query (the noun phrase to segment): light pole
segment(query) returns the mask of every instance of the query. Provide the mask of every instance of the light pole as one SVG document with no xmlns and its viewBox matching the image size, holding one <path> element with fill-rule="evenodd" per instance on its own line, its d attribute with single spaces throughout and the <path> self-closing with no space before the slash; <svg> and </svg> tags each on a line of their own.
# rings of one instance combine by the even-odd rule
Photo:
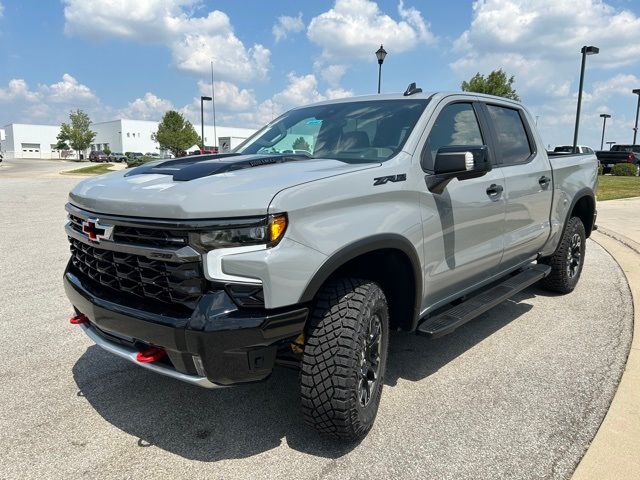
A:
<svg viewBox="0 0 640 480">
<path fill-rule="evenodd" d="M 204 129 L 203 109 L 203 105 L 204 101 L 211 101 L 212 97 L 205 96 L 201 96 L 200 98 L 201 102 L 201 149 L 204 149 L 205 144 Z"/>
<path fill-rule="evenodd" d="M 609 146 L 609 150 L 611 150 L 612 145 L 613 145 L 617 142 L 613 141 L 609 141 L 605 143 Z"/>
<path fill-rule="evenodd" d="M 609 114 L 600 114 L 600 117 L 603 118 L 603 126 L 602 133 L 600 150 L 603 150 L 604 140 L 605 133 L 606 123 L 607 118 L 611 118 L 611 115 Z"/>
<path fill-rule="evenodd" d="M 635 89 L 631 92 L 638 95 L 638 100 L 636 112 L 636 116 L 634 130 L 633 145 L 637 144 L 636 143 L 636 140 L 638 128 L 638 114 L 640 110 L 640 89 Z"/>
<path fill-rule="evenodd" d="M 380 47 L 375 53 L 377 59 L 379 67 L 378 84 L 378 86 L 377 93 L 380 94 L 381 82 L 381 68 L 387 53 L 384 49 L 382 43 Z"/>
<path fill-rule="evenodd" d="M 218 140 L 216 128 L 216 122 L 215 99 L 214 76 L 214 69 L 213 60 L 211 60 L 211 77 L 212 99 L 213 118 L 214 140 L 214 145 L 213 145 L 216 149 L 216 154 L 218 149 Z"/>
<path fill-rule="evenodd" d="M 579 123 L 581 108 L 582 95 L 584 79 L 586 56 L 589 55 L 599 54 L 599 48 L 594 46 L 583 46 L 581 50 L 582 56 L 578 98 L 577 109 L 575 124 L 574 136 L 573 145 L 573 153 L 577 153 L 577 143 L 578 139 Z"/>
</svg>

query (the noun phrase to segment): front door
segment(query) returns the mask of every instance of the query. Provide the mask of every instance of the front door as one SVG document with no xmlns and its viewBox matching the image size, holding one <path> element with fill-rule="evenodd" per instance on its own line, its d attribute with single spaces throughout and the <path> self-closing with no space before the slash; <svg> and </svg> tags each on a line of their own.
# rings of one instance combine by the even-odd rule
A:
<svg viewBox="0 0 640 480">
<path fill-rule="evenodd" d="M 505 183 L 502 170 L 495 168 L 483 176 L 464 180 L 452 179 L 441 194 L 432 193 L 425 187 L 420 196 L 424 239 L 426 297 L 423 306 L 423 310 L 451 300 L 462 292 L 488 279 L 496 272 L 503 253 L 503 233 L 506 203 L 504 197 Z M 422 154 L 422 166 L 428 176 L 436 153 L 442 146 L 479 146 L 488 144 L 485 124 L 478 105 L 467 102 L 451 102 L 439 108 L 434 115 L 436 119 L 430 129 Z"/>
</svg>

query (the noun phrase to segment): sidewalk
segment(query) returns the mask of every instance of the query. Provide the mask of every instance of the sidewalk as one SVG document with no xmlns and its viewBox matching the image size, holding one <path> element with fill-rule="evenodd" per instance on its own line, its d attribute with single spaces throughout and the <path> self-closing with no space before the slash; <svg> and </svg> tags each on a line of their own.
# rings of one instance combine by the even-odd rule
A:
<svg viewBox="0 0 640 480">
<path fill-rule="evenodd" d="M 640 198 L 605 201 L 598 204 L 598 229 L 591 238 L 605 248 L 616 260 L 626 275 L 633 296 L 634 308 L 634 336 L 626 367 L 617 391 L 609 410 L 592 443 L 573 475 L 573 480 L 591 480 L 640 478 Z"/>
</svg>

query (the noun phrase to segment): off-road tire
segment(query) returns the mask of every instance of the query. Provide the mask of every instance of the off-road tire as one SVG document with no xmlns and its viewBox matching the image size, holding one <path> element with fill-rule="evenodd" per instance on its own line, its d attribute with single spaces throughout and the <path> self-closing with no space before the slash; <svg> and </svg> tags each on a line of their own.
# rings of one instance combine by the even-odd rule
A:
<svg viewBox="0 0 640 480">
<path fill-rule="evenodd" d="M 330 282 L 321 289 L 316 298 L 314 307 L 307 329 L 301 369 L 301 391 L 302 409 L 305 422 L 320 432 L 351 441 L 363 438 L 371 428 L 375 419 L 381 396 L 386 366 L 389 332 L 387 302 L 383 291 L 375 282 L 351 278 L 342 278 Z M 369 401 L 363 405 L 361 401 L 365 343 L 371 340 L 370 331 L 372 322 L 380 325 L 379 369 L 375 385 L 365 390 L 370 392 Z"/>
<path fill-rule="evenodd" d="M 551 273 L 544 279 L 540 282 L 541 286 L 548 290 L 559 293 L 564 294 L 572 292 L 578 283 L 584 263 L 586 243 L 586 235 L 584 226 L 581 220 L 577 217 L 571 217 L 568 222 L 560 242 L 555 252 L 552 256 L 541 259 L 539 262 L 551 266 Z M 577 235 L 580 241 L 580 258 L 575 275 L 571 276 L 569 272 L 569 263 L 572 258 L 571 252 L 572 248 L 572 240 Z"/>
</svg>

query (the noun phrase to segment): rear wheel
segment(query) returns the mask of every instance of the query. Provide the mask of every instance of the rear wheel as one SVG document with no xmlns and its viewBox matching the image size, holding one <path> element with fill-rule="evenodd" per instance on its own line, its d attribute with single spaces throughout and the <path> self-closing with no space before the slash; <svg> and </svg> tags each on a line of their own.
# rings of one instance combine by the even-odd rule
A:
<svg viewBox="0 0 640 480">
<path fill-rule="evenodd" d="M 347 440 L 356 440 L 365 436 L 374 424 L 381 396 L 386 366 L 389 330 L 387 301 L 382 290 L 374 281 L 346 278 L 330 282 L 318 294 L 315 307 L 308 326 L 301 371 L 301 394 L 303 414 L 306 423 L 319 431 Z"/>
<path fill-rule="evenodd" d="M 586 235 L 584 226 L 581 220 L 577 217 L 570 217 L 559 245 L 556 251 L 552 256 L 540 260 L 540 263 L 549 265 L 552 269 L 550 274 L 540 282 L 545 289 L 560 293 L 569 293 L 573 291 L 579 280 L 583 266 L 586 246 Z"/>
</svg>

